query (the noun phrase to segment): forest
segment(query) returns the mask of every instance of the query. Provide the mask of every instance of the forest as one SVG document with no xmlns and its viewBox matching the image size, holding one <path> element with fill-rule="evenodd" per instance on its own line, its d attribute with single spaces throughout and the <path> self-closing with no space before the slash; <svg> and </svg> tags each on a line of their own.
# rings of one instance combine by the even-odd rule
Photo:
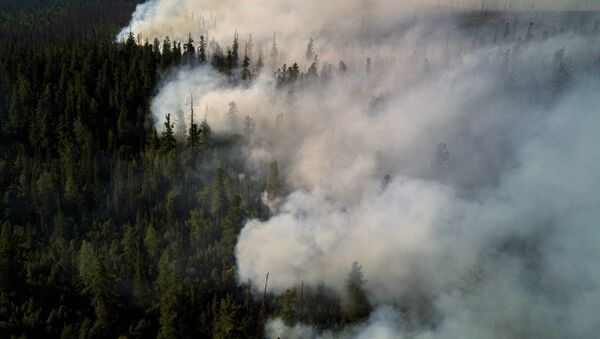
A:
<svg viewBox="0 0 600 339">
<path fill-rule="evenodd" d="M 114 42 L 115 31 L 130 14 L 132 2 L 122 1 L 61 2 L 39 5 L 33 1 L 27 5 L 2 4 L 0 13 L 12 21 L 2 21 L 0 56 L 0 119 L 1 123 L 0 172 L 2 230 L 0 238 L 0 338 L 115 338 L 182 338 L 191 337 L 240 338 L 262 338 L 265 319 L 279 313 L 291 322 L 302 317 L 327 325 L 338 326 L 365 314 L 363 309 L 343 316 L 339 299 L 327 294 L 325 287 L 289 291 L 280 298 L 253 296 L 245 284 L 236 282 L 234 250 L 236 239 L 246 217 L 267 218 L 270 212 L 261 201 L 262 192 L 277 196 L 283 189 L 276 162 L 266 165 L 270 173 L 264 178 L 240 178 L 241 166 L 230 154 L 235 144 L 245 142 L 242 136 L 216 136 L 206 121 L 192 122 L 185 138 L 179 138 L 168 115 L 163 132 L 158 133 L 150 120 L 149 105 L 156 86 L 165 72 L 183 63 L 206 63 L 208 59 L 217 70 L 241 81 L 249 79 L 249 59 L 240 57 L 237 40 L 226 55 L 207 55 L 201 41 L 197 50 L 194 44 L 168 41 L 139 42 L 132 34 L 125 42 Z M 355 266 L 351 278 L 360 299 L 360 268 Z M 80 15 L 100 7 L 106 15 L 90 17 Z M 302 292 L 303 307 L 298 308 L 295 301 Z M 318 307 L 309 314 L 303 310 L 318 303 Z"/>
<path fill-rule="evenodd" d="M 364 98 L 353 105 L 367 108 L 366 121 L 377 122 L 397 102 L 395 91 L 410 91 L 405 87 L 376 88 L 391 73 L 405 75 L 410 86 L 435 88 L 436 78 L 452 62 L 469 64 L 468 53 L 500 45 L 472 69 L 482 78 L 494 78 L 490 91 L 504 104 L 488 104 L 480 97 L 460 108 L 467 111 L 480 104 L 514 110 L 508 123 L 489 120 L 524 144 L 537 135 L 520 138 L 518 124 L 539 128 L 547 115 L 524 119 L 529 110 L 552 111 L 569 91 L 580 88 L 576 79 L 586 73 L 600 80 L 600 55 L 595 50 L 580 58 L 562 46 L 551 44 L 551 53 L 531 71 L 528 46 L 571 32 L 583 40 L 599 34 L 600 24 L 592 14 L 571 13 L 568 21 L 539 24 L 493 11 L 461 11 L 452 22 L 464 39 L 457 43 L 449 32 L 442 53 L 420 53 L 420 41 L 403 61 L 400 56 L 381 57 L 375 49 L 396 34 L 381 30 L 382 43 L 362 29 L 364 58 L 330 52 L 310 36 L 303 36 L 300 58 L 292 60 L 275 34 L 253 44 L 252 36 L 240 38 L 238 27 L 226 26 L 230 39 L 216 41 L 208 29 L 154 37 L 126 26 L 139 1 L 129 0 L 0 1 L 0 338 L 198 338 L 415 337 L 427 331 L 434 337 L 460 337 L 454 332 L 445 332 L 447 311 L 437 298 L 438 291 L 470 301 L 487 293 L 491 279 L 507 257 L 518 263 L 518 287 L 542 300 L 561 287 L 546 265 L 546 242 L 541 228 L 498 234 L 462 268 L 460 276 L 446 279 L 429 273 L 427 263 L 418 272 L 396 269 L 387 251 L 382 260 L 398 275 L 384 275 L 375 249 L 355 249 L 366 245 L 339 239 L 336 247 L 318 247 L 332 235 L 327 233 L 315 241 L 304 234 L 288 248 L 294 259 L 266 238 L 271 234 L 285 244 L 298 233 L 322 231 L 304 224 L 335 225 L 410 219 L 415 226 L 423 221 L 410 210 L 388 217 L 388 201 L 400 201 L 410 209 L 410 198 L 398 198 L 401 173 L 458 190 L 452 199 L 466 202 L 463 215 L 480 208 L 494 217 L 477 219 L 480 224 L 501 218 L 486 209 L 487 193 L 503 186 L 509 173 L 526 161 L 517 156 L 519 146 L 499 137 L 488 142 L 475 128 L 453 129 L 413 150 L 428 153 L 419 157 L 396 145 L 366 151 L 362 148 L 381 138 L 374 125 L 347 126 L 321 112 L 310 116 L 315 101 L 333 110 L 346 105 L 328 102 L 334 96 L 344 97 L 346 83 L 356 83 L 347 96 Z M 336 133 L 338 126 L 346 126 L 355 140 L 327 139 L 325 148 L 374 155 L 376 166 L 364 165 L 369 175 L 345 177 L 344 166 L 351 167 L 362 159 L 341 160 L 332 154 L 323 155 L 330 165 L 301 167 L 291 155 L 295 141 Z M 212 90 L 233 94 L 209 108 L 195 82 L 182 81 L 183 73 L 218 83 Z M 382 306 L 391 307 L 401 329 L 386 335 L 361 331 L 370 324 L 379 324 Z M 498 337 L 544 337 L 535 320 L 506 332 L 490 325 Z M 256 107 L 276 107 L 268 119 L 246 108 L 253 90 L 269 93 Z M 164 88 L 181 81 L 183 90 L 173 99 Z M 381 248 L 412 247 L 403 241 L 388 243 L 381 239 Z M 313 198 L 314 187 L 325 187 L 326 198 Z M 324 179 L 304 176 L 304 172 L 333 173 Z M 336 279 L 317 276 L 335 265 Z M 561 224 L 546 216 L 530 224 Z M 417 250 L 400 255 L 420 263 Z M 398 294 L 384 294 L 389 284 L 398 284 Z M 441 218 L 450 225 L 454 221 L 463 217 L 455 214 Z M 408 63 L 407 70 L 398 73 L 393 63 Z M 293 224 L 292 228 L 266 228 L 280 222 Z M 361 187 L 357 203 L 348 187 Z M 338 259 L 335 248 L 352 247 Z M 421 200 L 439 194 L 436 185 Z M 387 29 L 409 31 L 415 24 Z M 388 229 L 374 228 L 368 232 L 387 233 Z M 462 159 L 478 163 L 468 169 Z M 440 233 L 464 232 L 453 227 Z M 410 235 L 402 226 L 394 233 Z M 311 119 L 301 120 L 303 109 Z M 320 255 L 336 259 L 331 264 Z M 490 307 L 482 300 L 477 307 Z"/>
</svg>

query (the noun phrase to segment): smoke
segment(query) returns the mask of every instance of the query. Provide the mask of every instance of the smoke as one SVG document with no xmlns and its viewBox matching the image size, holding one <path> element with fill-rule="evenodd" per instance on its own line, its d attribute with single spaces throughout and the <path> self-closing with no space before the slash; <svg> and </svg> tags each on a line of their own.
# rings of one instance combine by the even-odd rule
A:
<svg viewBox="0 0 600 339">
<path fill-rule="evenodd" d="M 274 31 L 281 36 L 281 40 L 289 43 L 288 50 L 293 46 L 293 38 L 305 34 L 317 34 L 322 30 L 334 29 L 348 31 L 360 29 L 361 22 L 370 19 L 376 20 L 381 24 L 383 20 L 398 19 L 405 15 L 412 15 L 415 9 L 430 8 L 434 7 L 501 10 L 583 10 L 599 10 L 600 6 L 596 0 L 408 0 L 399 1 L 391 0 L 343 0 L 325 1 L 311 0 L 299 2 L 290 0 L 150 0 L 137 6 L 129 25 L 119 33 L 119 39 L 125 38 L 130 32 L 149 38 L 169 36 L 174 39 L 185 40 L 190 32 L 196 37 L 207 33 L 218 41 L 229 40 L 236 29 L 244 36 L 251 34 L 260 39 L 269 39 Z"/>
<path fill-rule="evenodd" d="M 414 294 L 425 293 L 425 305 L 441 315 L 441 323 L 415 331 L 412 316 L 395 313 L 381 324 L 369 325 L 371 338 L 424 336 L 447 338 L 474 337 L 591 337 L 599 330 L 593 310 L 600 306 L 599 271 L 593 267 L 598 259 L 598 187 L 594 178 L 600 167 L 600 158 L 593 151 L 600 143 L 596 127 L 600 119 L 595 111 L 599 101 L 592 96 L 598 85 L 595 81 L 563 101 L 532 129 L 534 136 L 519 145 L 518 168 L 505 175 L 501 185 L 479 202 L 465 201 L 443 186 L 406 178 L 398 178 L 379 196 L 371 197 L 350 212 L 344 212 L 317 198 L 291 195 L 281 214 L 264 223 L 249 222 L 237 247 L 241 277 L 258 277 L 270 270 L 274 288 L 288 286 L 302 280 L 315 282 L 326 281 L 335 286 L 343 286 L 345 263 L 357 260 L 364 264 L 372 304 L 405 303 L 404 299 Z M 348 337 L 362 336 L 351 332 Z"/>
<path fill-rule="evenodd" d="M 277 211 L 268 221 L 249 220 L 239 236 L 236 251 L 239 281 L 250 281 L 258 289 L 269 271 L 269 290 L 277 294 L 292 286 L 324 284 L 342 292 L 351 262 L 362 263 L 369 302 L 376 308 L 365 323 L 336 332 L 321 332 L 302 324 L 287 328 L 279 318 L 267 324 L 268 337 L 419 338 L 563 337 L 568 338 L 594 337 L 600 330 L 596 315 L 600 305 L 600 208 L 600 159 L 599 38 L 592 33 L 597 14 L 520 12 L 485 17 L 450 11 L 419 10 L 397 1 L 304 3 L 272 2 L 150 1 L 138 7 L 129 29 L 147 36 L 210 32 L 211 36 L 230 38 L 232 27 L 265 40 L 277 29 L 281 54 L 273 62 L 273 68 L 299 61 L 309 64 L 304 55 L 308 36 L 315 36 L 315 54 L 319 54 L 319 78 L 277 87 L 270 69 L 262 72 L 250 86 L 238 85 L 207 67 L 183 68 L 171 76 L 160 89 L 151 106 L 158 126 L 166 113 L 185 109 L 190 92 L 196 96 L 196 112 L 205 112 L 207 120 L 218 133 L 247 135 L 243 152 L 249 173 L 262 174 L 270 161 L 277 160 L 288 191 Z M 207 8 L 218 18 L 216 27 L 192 30 L 184 14 Z M 252 130 L 245 130 L 241 121 L 245 115 L 253 120 Z M 567 2 L 549 2 L 537 6 L 557 8 Z M 236 102 L 236 118 L 228 114 L 229 102 Z M 250 51 L 268 56 L 266 45 Z M 349 71 L 337 68 L 342 59 Z"/>
<path fill-rule="evenodd" d="M 400 315 L 392 308 L 384 306 L 376 310 L 364 324 L 350 328 L 345 329 L 343 333 L 334 333 L 330 331 L 323 333 L 319 333 L 310 327 L 304 325 L 298 324 L 293 327 L 287 327 L 280 319 L 276 319 L 270 322 L 266 325 L 266 334 L 268 338 L 284 338 L 291 339 L 320 338 L 324 339 L 331 338 L 349 338 L 368 339 L 372 338 L 383 339 L 393 339 L 404 338 L 405 335 L 398 325 L 402 322 Z M 421 337 L 425 339 L 426 335 Z"/>
</svg>

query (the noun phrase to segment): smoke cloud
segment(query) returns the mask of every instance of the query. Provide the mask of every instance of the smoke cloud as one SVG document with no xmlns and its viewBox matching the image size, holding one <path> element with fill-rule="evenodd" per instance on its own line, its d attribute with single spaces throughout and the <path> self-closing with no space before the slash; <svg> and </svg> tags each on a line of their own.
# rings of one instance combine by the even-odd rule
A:
<svg viewBox="0 0 600 339">
<path fill-rule="evenodd" d="M 232 30 L 237 29 L 243 37 L 251 33 L 260 39 L 270 38 L 274 31 L 281 35 L 283 41 L 290 43 L 289 49 L 293 46 L 292 38 L 304 34 L 313 34 L 333 28 L 346 31 L 360 28 L 362 21 L 366 19 L 383 20 L 398 19 L 405 15 L 413 15 L 415 9 L 439 7 L 459 9 L 522 10 L 600 10 L 600 4 L 595 0 L 417 0 L 340 0 L 326 1 L 310 0 L 299 2 L 290 0 L 150 0 L 137 6 L 129 25 L 120 32 L 119 37 L 124 38 L 131 32 L 149 39 L 168 36 L 174 39 L 185 40 L 190 32 L 195 36 L 208 33 L 219 41 L 224 41 L 232 36 Z"/>
<path fill-rule="evenodd" d="M 423 9 L 395 1 L 332 1 L 324 4 L 260 1 L 187 1 L 151 1 L 139 6 L 128 29 L 147 37 L 167 35 L 185 37 L 188 32 L 231 40 L 232 28 L 255 37 L 257 44 L 249 53 L 268 56 L 272 31 L 278 31 L 280 54 L 249 86 L 233 85 L 227 78 L 206 67 L 178 69 L 160 89 L 151 107 L 158 127 L 166 113 L 185 109 L 191 91 L 197 98 L 196 112 L 207 110 L 207 120 L 218 133 L 247 134 L 248 142 L 243 146 L 248 172 L 262 176 L 269 161 L 278 160 L 288 191 L 277 214 L 266 221 L 249 220 L 239 236 L 236 252 L 239 279 L 259 289 L 269 271 L 269 290 L 276 294 L 301 283 L 312 285 L 325 284 L 341 292 L 352 261 L 362 263 L 369 300 L 376 309 L 365 323 L 337 332 L 321 332 L 301 324 L 288 328 L 277 318 L 266 325 L 268 337 L 391 338 L 594 337 L 600 330 L 596 315 L 600 305 L 600 179 L 600 133 L 600 48 L 596 13 L 510 12 L 483 17 L 460 11 Z M 284 63 L 300 62 L 303 69 L 314 61 L 305 59 L 306 42 L 313 36 L 321 78 L 277 89 L 271 72 Z M 198 17 L 188 18 L 194 12 L 211 13 L 218 23 L 196 27 Z M 536 8 L 557 9 L 574 2 L 535 2 Z M 241 118 L 248 115 L 255 123 L 251 132 L 243 130 Z M 229 102 L 236 102 L 237 116 L 228 115 Z M 345 73 L 337 64 L 343 59 L 348 69 Z"/>
</svg>

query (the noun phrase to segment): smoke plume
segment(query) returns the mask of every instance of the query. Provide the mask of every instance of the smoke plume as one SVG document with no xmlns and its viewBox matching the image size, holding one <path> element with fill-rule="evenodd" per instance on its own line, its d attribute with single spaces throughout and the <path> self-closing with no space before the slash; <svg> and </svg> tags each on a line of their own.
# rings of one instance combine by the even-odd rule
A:
<svg viewBox="0 0 600 339">
<path fill-rule="evenodd" d="M 304 34 L 332 29 L 348 31 L 360 28 L 362 20 L 370 18 L 379 21 L 394 21 L 406 15 L 413 15 L 415 9 L 432 8 L 501 10 L 600 10 L 600 6 L 596 0 L 408 0 L 401 1 L 389 0 L 340 0 L 326 1 L 310 0 L 299 2 L 291 0 L 149 0 L 137 6 L 129 25 L 118 34 L 121 39 L 131 32 L 150 39 L 168 36 L 174 39 L 183 40 L 191 33 L 197 37 L 208 32 L 219 41 L 230 38 L 233 30 L 237 29 L 243 36 L 251 34 L 261 39 L 268 38 L 275 32 L 282 36 L 282 41 L 290 42 L 292 38 Z"/>
<path fill-rule="evenodd" d="M 597 311 L 600 307 L 600 179 L 600 108 L 600 55 L 598 15 L 592 12 L 507 11 L 488 14 L 437 7 L 438 0 L 424 6 L 393 1 L 274 2 L 270 1 L 154 1 L 139 6 L 125 34 L 132 31 L 146 37 L 169 35 L 178 38 L 203 34 L 227 44 L 236 29 L 244 36 L 253 35 L 255 45 L 249 44 L 253 62 L 262 55 L 267 66 L 250 85 L 237 85 L 207 66 L 177 69 L 164 83 L 151 105 L 158 128 L 166 113 L 185 109 L 191 91 L 196 97 L 196 112 L 202 112 L 218 133 L 247 135 L 247 142 L 242 146 L 248 173 L 263 176 L 268 162 L 277 161 L 285 178 L 286 193 L 276 214 L 266 221 L 249 220 L 240 234 L 236 249 L 239 281 L 250 281 L 258 291 L 269 271 L 269 292 L 280 293 L 292 286 L 324 284 L 342 293 L 350 265 L 357 260 L 363 267 L 369 301 L 375 308 L 366 322 L 337 332 L 319 331 L 303 324 L 288 327 L 279 319 L 267 323 L 267 335 L 273 338 L 339 337 L 346 338 L 392 338 L 593 337 L 600 332 Z M 315 64 L 320 77 L 303 79 L 302 84 L 277 84 L 281 65 L 298 62 L 302 71 Z M 583 2 L 533 2 L 538 8 L 555 9 L 593 4 Z M 497 9 L 516 6 L 516 2 L 490 2 Z M 254 123 L 251 131 L 245 130 L 242 119 L 247 115 Z M 307 52 L 307 42 L 314 37 L 314 55 Z M 236 106 L 235 116 L 227 112 L 232 101 Z"/>
</svg>

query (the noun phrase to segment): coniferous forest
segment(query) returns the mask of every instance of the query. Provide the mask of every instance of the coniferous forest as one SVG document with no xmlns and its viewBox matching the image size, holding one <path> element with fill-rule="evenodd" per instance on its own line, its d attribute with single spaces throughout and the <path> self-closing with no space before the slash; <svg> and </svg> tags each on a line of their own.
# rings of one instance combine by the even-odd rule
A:
<svg viewBox="0 0 600 339">
<path fill-rule="evenodd" d="M 230 41 L 216 41 L 211 37 L 189 33 L 188 38 L 148 37 L 132 31 L 122 39 L 114 39 L 129 22 L 139 0 L 29 0 L 0 2 L 0 338 L 264 338 L 274 318 L 290 330 L 289 338 L 303 338 L 307 332 L 348 337 L 367 320 L 384 304 L 368 284 L 396 284 L 363 272 L 361 255 L 343 261 L 343 281 L 341 290 L 317 279 L 305 283 L 302 277 L 272 293 L 268 274 L 252 281 L 239 278 L 236 245 L 248 220 L 265 223 L 285 208 L 286 196 L 296 189 L 298 171 L 274 158 L 259 162 L 258 170 L 249 175 L 247 158 L 261 121 L 244 111 L 234 128 L 223 134 L 195 105 L 191 88 L 179 106 L 189 114 L 173 111 L 156 112 L 152 106 L 160 88 L 181 69 L 207 68 L 226 81 L 227 89 L 248 89 L 262 77 L 269 79 L 270 91 L 294 111 L 313 90 L 332 93 L 328 84 L 358 71 L 365 82 L 387 72 L 388 60 L 366 58 L 357 63 L 340 60 L 321 62 L 314 39 L 309 38 L 305 57 L 293 62 L 277 56 L 276 37 L 263 54 L 248 51 L 253 37 L 241 38 L 233 26 Z M 477 48 L 503 43 L 512 46 L 499 52 L 499 57 L 486 56 L 482 68 L 502 84 L 493 90 L 517 103 L 502 108 L 522 114 L 518 105 L 546 110 L 575 85 L 574 77 L 587 72 L 558 45 L 551 57 L 540 62 L 544 77 L 527 76 L 517 70 L 520 48 L 564 31 L 543 31 L 532 23 L 500 19 L 493 13 L 494 26 L 484 31 L 480 16 L 464 16 L 461 26 L 467 36 L 459 48 Z M 498 236 L 457 279 L 430 293 L 426 268 L 408 279 L 397 278 L 407 291 L 389 302 L 411 338 L 422 328 L 434 331 L 442 327 L 445 312 L 433 295 L 439 292 L 469 298 L 471 292 L 485 294 L 485 283 L 502 257 L 520 262 L 520 279 L 534 285 L 540 300 L 559 287 L 546 282 L 544 232 L 538 230 Z M 420 179 L 458 188 L 457 199 L 484 202 L 484 192 L 502 184 L 502 174 L 520 166 L 517 160 L 477 164 L 461 173 L 459 137 L 419 145 L 427 172 L 421 176 L 417 165 L 401 167 Z M 450 57 L 452 45 L 434 60 L 412 51 L 409 74 L 418 74 L 411 86 L 427 84 L 444 65 L 436 60 Z M 386 149 L 375 152 L 374 186 L 381 196 L 397 187 L 390 163 L 401 163 L 400 155 L 386 158 Z M 383 115 L 392 94 L 383 90 L 365 99 L 369 120 Z M 581 26 L 567 28 L 587 37 L 599 33 L 599 21 L 586 20 Z M 494 140 L 503 160 L 518 152 L 502 140 Z M 318 224 L 303 207 L 293 218 Z M 233 100 L 223 109 L 231 118 L 241 111 Z M 512 331 L 512 337 L 542 337 L 539 332 Z M 485 150 L 485 136 L 478 136 L 481 149 L 469 149 L 469 156 Z M 287 115 L 277 113 L 275 126 L 286 126 Z M 352 151 L 361 152 L 361 141 L 352 140 Z M 345 206 L 336 206 L 334 213 L 348 214 Z M 321 202 L 326 205 L 337 196 L 335 191 Z M 478 180 L 478 169 L 492 173 Z M 362 220 L 358 212 L 344 221 Z M 345 141 L 328 141 L 333 149 Z M 319 130 L 318 121 L 312 121 L 309 128 Z M 443 220 L 448 223 L 460 218 L 454 215 Z M 373 46 L 366 44 L 360 47 L 372 53 Z M 600 56 L 592 74 L 597 77 Z M 315 257 L 329 250 L 318 248 Z M 361 36 L 371 38 L 362 27 Z M 348 180 L 344 186 L 360 185 Z M 455 133 L 470 134 L 466 128 Z M 285 180 L 296 174 L 296 181 Z M 350 167 L 356 159 L 343 164 Z"/>
<path fill-rule="evenodd" d="M 266 213 L 259 196 L 266 184 L 266 178 L 251 180 L 238 179 L 236 163 L 220 159 L 219 152 L 235 141 L 215 137 L 206 123 L 193 124 L 194 139 L 177 141 L 170 125 L 159 135 L 149 120 L 149 100 L 162 73 L 182 62 L 182 46 L 164 40 L 162 54 L 157 44 L 139 44 L 132 38 L 123 44 L 114 42 L 115 31 L 127 22 L 135 1 L 101 1 L 2 2 L 1 6 L 0 61 L 1 188 L 0 293 L 0 338 L 111 338 L 122 336 L 134 338 L 233 337 L 261 337 L 265 312 L 272 312 L 271 301 L 255 300 L 244 285 L 235 282 L 233 247 L 244 218 L 249 215 L 262 216 Z"/>
<path fill-rule="evenodd" d="M 140 43 L 132 33 L 126 41 L 114 42 L 115 32 L 127 22 L 136 1 L 117 0 L 81 2 L 77 1 L 26 1 L 16 4 L 9 1 L 1 3 L 0 64 L 0 146 L 1 228 L 0 253 L 0 337 L 7 338 L 147 338 L 151 337 L 170 338 L 258 338 L 263 337 L 265 319 L 278 313 L 291 322 L 299 316 L 330 327 L 365 316 L 363 310 L 343 316 L 340 301 L 323 287 L 302 289 L 304 308 L 296 309 L 296 294 L 301 291 L 289 290 L 279 298 L 252 295 L 249 286 L 236 280 L 234 249 L 237 236 L 247 218 L 267 218 L 270 212 L 260 199 L 263 192 L 278 196 L 283 188 L 276 161 L 266 165 L 269 175 L 259 178 L 241 177 L 242 165 L 231 156 L 235 144 L 244 142 L 240 136 L 216 136 L 206 121 L 191 122 L 184 138 L 177 137 L 173 120 L 169 114 L 162 132 L 157 132 L 149 112 L 150 100 L 162 76 L 183 63 L 207 63 L 236 81 L 250 81 L 249 59 L 241 57 L 235 40 L 227 55 L 207 56 L 205 49 L 168 40 Z M 360 299 L 360 275 L 351 284 Z M 252 122 L 248 116 L 245 126 L 250 129 Z M 355 266 L 352 274 L 360 274 L 360 268 Z M 315 306 L 310 314 L 302 310 Z"/>
</svg>

